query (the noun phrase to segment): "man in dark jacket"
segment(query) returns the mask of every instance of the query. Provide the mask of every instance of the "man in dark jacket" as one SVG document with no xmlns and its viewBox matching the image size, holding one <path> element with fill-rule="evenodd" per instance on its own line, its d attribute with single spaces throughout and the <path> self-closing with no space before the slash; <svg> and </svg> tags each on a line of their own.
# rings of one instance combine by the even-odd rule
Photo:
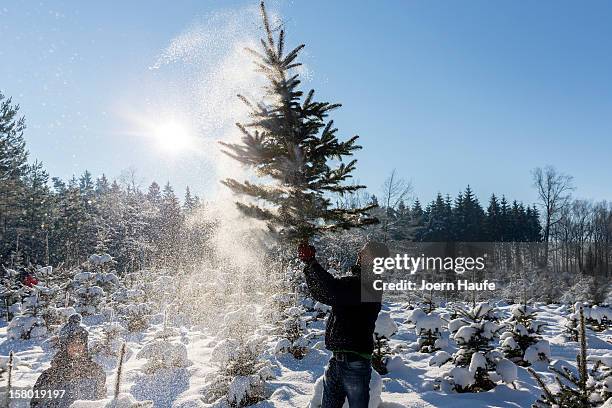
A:
<svg viewBox="0 0 612 408">
<path fill-rule="evenodd" d="M 352 269 L 352 276 L 336 278 L 323 269 L 315 257 L 315 248 L 307 244 L 301 244 L 298 251 L 300 259 L 306 264 L 304 271 L 306 281 L 313 299 L 333 307 L 326 324 L 325 345 L 333 354 L 325 373 L 322 408 L 340 408 L 347 398 L 350 408 L 367 408 L 369 400 L 369 385 L 371 373 L 371 359 L 374 346 L 373 334 L 377 317 L 381 307 L 381 293 L 371 293 L 372 263 L 374 258 L 390 256 L 387 247 L 383 244 L 371 241 L 367 243 L 359 253 L 356 264 Z"/>
<path fill-rule="evenodd" d="M 106 398 L 106 389 L 105 385 L 106 377 L 105 373 L 99 365 L 92 361 L 87 348 L 88 340 L 88 331 L 80 325 L 81 319 L 80 315 L 71 315 L 67 324 L 62 327 L 58 336 L 59 350 L 54 357 L 51 363 L 51 367 L 43 372 L 36 381 L 33 390 L 34 397 L 31 401 L 30 406 L 40 408 L 60 408 L 69 407 L 75 400 L 94 400 Z"/>
</svg>

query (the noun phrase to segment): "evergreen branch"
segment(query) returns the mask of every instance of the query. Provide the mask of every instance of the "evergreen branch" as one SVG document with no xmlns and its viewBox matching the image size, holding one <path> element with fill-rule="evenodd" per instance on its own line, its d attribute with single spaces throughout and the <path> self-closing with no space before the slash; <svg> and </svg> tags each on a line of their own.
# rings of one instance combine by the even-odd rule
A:
<svg viewBox="0 0 612 408">
<path fill-rule="evenodd" d="M 299 53 L 305 46 L 305 44 L 301 44 L 295 48 L 290 52 L 287 55 L 283 60 L 281 64 L 286 68 L 296 59 Z"/>
<path fill-rule="evenodd" d="M 249 53 L 253 55 L 256 59 L 261 60 L 265 60 L 265 57 L 260 53 L 253 49 L 249 47 L 245 47 L 244 50 Z"/>
<path fill-rule="evenodd" d="M 266 32 L 269 45 L 272 47 L 274 46 L 274 41 L 271 28 L 270 27 L 267 13 L 265 8 L 264 1 L 262 0 L 260 3 L 260 10 L 264 26 Z"/>
<path fill-rule="evenodd" d="M 284 41 L 284 37 L 285 35 L 284 30 L 281 29 L 279 36 L 277 50 L 277 54 L 280 59 L 283 53 Z"/>
<path fill-rule="evenodd" d="M 247 98 L 240 94 L 238 94 L 237 97 L 250 108 L 253 108 L 253 106 L 249 100 Z"/>
<path fill-rule="evenodd" d="M 229 188 L 235 193 L 239 195 L 246 195 L 269 201 L 275 202 L 281 200 L 286 196 L 286 192 L 277 188 L 253 184 L 247 181 L 241 183 L 233 179 L 227 179 L 220 182 Z"/>
<path fill-rule="evenodd" d="M 558 404 L 558 403 L 555 397 L 548 387 L 540 377 L 535 371 L 532 367 L 527 367 L 527 370 L 536 381 L 542 390 L 547 401 L 554 404 Z"/>
<path fill-rule="evenodd" d="M 236 205 L 243 214 L 253 218 L 265 221 L 275 220 L 276 216 L 273 212 L 269 211 L 271 210 L 264 209 L 252 204 L 247 204 L 236 202 Z"/>
</svg>

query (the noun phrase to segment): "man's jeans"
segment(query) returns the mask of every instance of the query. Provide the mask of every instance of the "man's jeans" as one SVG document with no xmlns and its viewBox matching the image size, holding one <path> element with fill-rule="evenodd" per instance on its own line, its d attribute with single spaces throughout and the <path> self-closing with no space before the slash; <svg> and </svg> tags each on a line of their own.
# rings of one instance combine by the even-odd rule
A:
<svg viewBox="0 0 612 408">
<path fill-rule="evenodd" d="M 324 388 L 321 408 L 341 408 L 347 397 L 350 408 L 367 408 L 369 400 L 369 386 L 371 374 L 371 360 L 363 359 L 338 359 L 334 356 L 330 360 L 324 376 Z"/>
</svg>

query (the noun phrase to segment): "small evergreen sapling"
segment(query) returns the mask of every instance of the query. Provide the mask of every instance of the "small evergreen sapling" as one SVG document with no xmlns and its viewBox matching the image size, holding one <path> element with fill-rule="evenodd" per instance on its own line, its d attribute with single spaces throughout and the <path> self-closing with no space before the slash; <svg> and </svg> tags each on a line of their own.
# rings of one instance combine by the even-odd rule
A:
<svg viewBox="0 0 612 408">
<path fill-rule="evenodd" d="M 36 288 L 27 288 L 29 295 L 23 299 L 19 313 L 15 315 L 8 325 L 7 332 L 8 339 L 23 339 L 40 338 L 47 335 L 48 329 L 45 321 L 43 315 L 46 310 L 46 303 L 40 298 L 40 291 Z"/>
<path fill-rule="evenodd" d="M 388 343 L 391 338 L 398 331 L 398 327 L 388 312 L 381 312 L 378 317 L 375 325 L 374 338 L 374 349 L 372 355 L 372 366 L 379 374 L 383 375 L 388 373 L 387 364 L 392 353 Z"/>
<path fill-rule="evenodd" d="M 565 326 L 565 336 L 573 341 L 579 341 L 579 312 L 577 311 L 569 314 L 566 318 Z"/>
<path fill-rule="evenodd" d="M 488 391 L 496 386 L 496 382 L 499 378 L 506 382 L 513 382 L 515 378 L 514 372 L 507 367 L 500 369 L 505 365 L 513 367 L 512 363 L 502 357 L 499 352 L 493 350 L 493 341 L 498 335 L 502 327 L 495 322 L 497 316 L 493 308 L 487 303 L 481 303 L 469 310 L 458 309 L 457 312 L 461 317 L 450 321 L 448 325 L 450 333 L 460 349 L 451 357 L 455 367 L 443 376 L 441 384 L 450 384 L 451 389 L 460 392 L 475 392 Z M 444 363 L 445 359 L 440 358 L 440 363 Z"/>
<path fill-rule="evenodd" d="M 556 393 L 552 391 L 532 368 L 528 368 L 531 375 L 535 378 L 543 393 L 532 407 L 539 408 L 561 407 L 566 408 L 584 408 L 601 406 L 612 396 L 611 377 L 612 356 L 604 358 L 587 358 L 586 326 L 583 308 L 578 306 L 579 326 L 579 336 L 580 350 L 577 356 L 577 371 L 560 363 L 554 364 L 549 368 L 557 375 L 555 379 L 559 389 Z M 596 361 L 590 373 L 587 366 L 587 360 Z"/>
<path fill-rule="evenodd" d="M 586 324 L 594 331 L 600 332 L 604 331 L 609 328 L 612 328 L 612 308 L 609 306 L 604 306 L 594 305 L 589 307 L 585 307 L 585 315 Z"/>
<path fill-rule="evenodd" d="M 283 330 L 283 337 L 277 344 L 275 352 L 289 352 L 298 360 L 303 358 L 308 353 L 308 341 L 305 337 L 306 323 L 302 316 L 303 312 L 299 307 L 294 306 L 287 309 L 284 313 L 286 318 L 281 321 L 281 323 Z"/>
<path fill-rule="evenodd" d="M 496 323 L 497 317 L 492 307 L 487 303 L 480 303 L 469 310 L 460 309 L 456 310 L 461 317 L 449 322 L 449 330 L 453 333 L 453 337 L 460 349 L 454 354 L 454 363 L 461 366 L 466 366 L 470 364 L 473 353 L 478 352 L 487 353 L 493 349 L 492 341 L 497 337 L 502 329 L 502 327 Z"/>
<path fill-rule="evenodd" d="M 268 361 L 261 358 L 264 340 L 260 335 L 253 334 L 258 326 L 256 307 L 250 306 L 239 306 L 236 310 L 226 313 L 222 329 L 218 332 L 226 338 L 219 342 L 211 352 L 211 362 L 218 366 L 218 370 L 206 376 L 205 380 L 207 384 L 204 393 L 204 402 L 209 403 L 224 403 L 232 407 L 242 407 L 251 405 L 266 398 L 266 381 L 273 377 Z"/>
<path fill-rule="evenodd" d="M 534 360 L 547 360 L 550 353 L 545 351 L 549 349 L 548 342 L 540 338 L 541 331 L 544 325 L 536 320 L 536 314 L 534 310 L 526 305 L 520 304 L 512 308 L 512 316 L 505 322 L 507 330 L 500 336 L 501 344 L 501 348 L 506 357 L 516 364 L 523 366 L 530 365 Z"/>
<path fill-rule="evenodd" d="M 418 319 L 415 323 L 415 329 L 416 333 L 419 337 L 418 341 L 419 347 L 419 351 L 425 353 L 432 353 L 441 349 L 442 347 L 442 332 L 443 322 L 441 318 L 434 314 L 429 314 Z"/>
</svg>

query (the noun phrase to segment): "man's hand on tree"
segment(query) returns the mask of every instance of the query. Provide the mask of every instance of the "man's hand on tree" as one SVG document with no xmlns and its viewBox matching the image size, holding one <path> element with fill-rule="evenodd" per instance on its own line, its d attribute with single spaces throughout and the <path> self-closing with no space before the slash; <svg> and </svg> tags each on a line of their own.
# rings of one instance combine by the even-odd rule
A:
<svg viewBox="0 0 612 408">
<path fill-rule="evenodd" d="M 302 243 L 298 246 L 298 255 L 299 259 L 303 262 L 308 263 L 314 260 L 315 258 L 316 251 L 314 247 L 315 246 L 310 245 L 306 242 Z"/>
</svg>

